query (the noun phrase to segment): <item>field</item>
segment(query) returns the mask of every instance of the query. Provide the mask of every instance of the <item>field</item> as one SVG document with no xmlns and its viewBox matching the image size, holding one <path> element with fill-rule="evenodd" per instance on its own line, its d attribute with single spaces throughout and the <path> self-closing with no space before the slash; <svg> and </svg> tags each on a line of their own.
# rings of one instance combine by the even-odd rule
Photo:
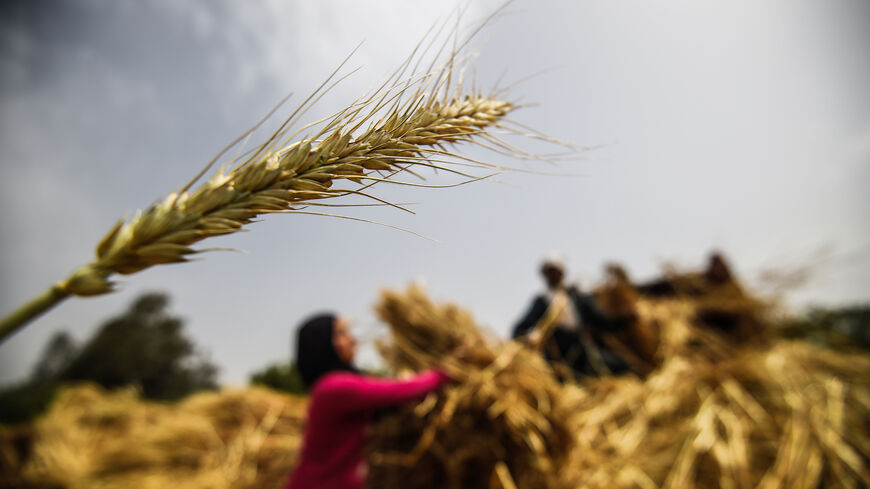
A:
<svg viewBox="0 0 870 489">
<path fill-rule="evenodd" d="M 715 259 L 704 272 L 669 274 L 649 284 L 634 284 L 617 268 L 611 269 L 610 280 L 595 291 L 603 307 L 629 324 L 620 334 L 597 338 L 629 359 L 636 374 L 561 381 L 536 350 L 522 343 L 495 338 L 479 329 L 470 313 L 454 305 L 433 303 L 421 288 L 384 292 L 376 310 L 392 332 L 381 348 L 385 359 L 397 372 L 438 366 L 449 371 L 458 382 L 418 404 L 384 414 L 372 428 L 369 452 L 370 487 L 638 488 L 721 487 L 725 488 L 824 487 L 866 487 L 870 482 L 870 359 L 865 355 L 836 352 L 805 343 L 778 339 L 769 329 L 770 308 L 747 293 Z M 0 486 L 26 488 L 278 488 L 292 469 L 304 424 L 306 400 L 258 388 L 198 394 L 172 405 L 141 401 L 135 389 L 107 392 L 88 384 L 62 390 L 48 413 L 31 424 L 0 430 Z"/>
</svg>

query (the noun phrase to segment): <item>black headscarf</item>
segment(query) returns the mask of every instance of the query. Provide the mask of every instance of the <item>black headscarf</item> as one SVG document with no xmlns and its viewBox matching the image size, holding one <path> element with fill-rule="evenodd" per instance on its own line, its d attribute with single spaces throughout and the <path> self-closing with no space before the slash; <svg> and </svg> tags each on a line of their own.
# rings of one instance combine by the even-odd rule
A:
<svg viewBox="0 0 870 489">
<path fill-rule="evenodd" d="M 333 344 L 333 333 L 336 316 L 332 314 L 321 314 L 307 319 L 298 330 L 297 344 L 297 367 L 304 382 L 309 389 L 314 385 L 321 376 L 334 370 L 357 371 L 353 366 L 346 363 L 339 358 Z"/>
</svg>

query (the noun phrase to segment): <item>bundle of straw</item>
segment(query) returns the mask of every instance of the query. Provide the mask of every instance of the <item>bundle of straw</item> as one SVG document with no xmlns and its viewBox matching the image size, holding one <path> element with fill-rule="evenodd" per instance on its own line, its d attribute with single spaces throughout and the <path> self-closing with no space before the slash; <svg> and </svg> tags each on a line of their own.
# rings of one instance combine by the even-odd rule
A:
<svg viewBox="0 0 870 489">
<path fill-rule="evenodd" d="M 402 293 L 384 292 L 376 310 L 390 327 L 392 342 L 382 347 L 389 363 L 399 369 L 444 368 L 457 379 L 457 385 L 419 405 L 384 417 L 372 432 L 370 487 L 486 487 L 684 488 L 866 487 L 870 481 L 870 358 L 821 349 L 805 343 L 777 340 L 745 341 L 709 327 L 698 312 L 710 308 L 709 295 L 651 300 L 637 297 L 632 309 L 640 324 L 655 324 L 659 335 L 656 354 L 661 364 L 644 379 L 633 376 L 583 379 L 582 384 L 559 384 L 538 355 L 520 344 L 488 342 L 475 327 L 469 314 L 449 304 L 434 305 L 419 288 Z M 753 321 L 761 320 L 754 308 L 745 308 Z"/>
<path fill-rule="evenodd" d="M 407 408 L 385 417 L 375 427 L 370 448 L 369 487 L 446 487 L 513 487 L 532 488 L 559 487 L 558 472 L 575 444 L 567 421 L 570 417 L 568 398 L 549 367 L 537 353 L 516 343 L 499 343 L 485 337 L 468 313 L 452 305 L 439 305 L 431 302 L 420 287 L 411 287 L 405 293 L 383 292 L 375 311 L 390 326 L 392 342 L 382 347 L 385 358 L 396 369 L 419 370 L 436 367 L 445 369 L 457 382 L 440 397 L 432 397 L 415 408 Z"/>
<path fill-rule="evenodd" d="M 655 299 L 637 297 L 632 309 L 641 323 L 658 325 L 660 366 L 643 379 L 632 376 L 584 379 L 581 384 L 560 384 L 539 354 L 518 343 L 497 341 L 480 330 L 469 313 L 451 304 L 434 304 L 419 287 L 400 293 L 385 291 L 376 309 L 391 329 L 392 341 L 381 346 L 385 357 L 396 370 L 445 369 L 456 382 L 415 406 L 384 414 L 373 428 L 369 450 L 369 486 L 382 489 L 426 487 L 477 488 L 759 488 L 868 487 L 870 477 L 870 357 L 821 349 L 799 341 L 741 342 L 699 323 L 697 311 L 707 303 L 683 297 Z M 300 444 L 306 401 L 261 389 L 199 394 L 173 405 L 144 402 L 133 389 L 109 393 L 87 385 L 62 391 L 49 413 L 21 431 L 0 427 L 0 487 L 31 488 L 229 488 L 278 487 L 290 471 Z"/>
<path fill-rule="evenodd" d="M 644 321 L 656 321 L 662 328 L 665 359 L 661 367 L 643 381 L 633 377 L 596 379 L 585 383 L 570 422 L 577 437 L 577 449 L 565 471 L 577 487 L 602 488 L 670 488 L 693 487 L 750 488 L 796 487 L 858 487 L 870 483 L 870 424 L 870 358 L 824 350 L 805 343 L 776 341 L 768 346 L 738 346 L 694 323 L 699 305 L 681 301 L 641 301 L 637 308 Z"/>
<path fill-rule="evenodd" d="M 210 489 L 279 487 L 290 471 L 300 445 L 306 400 L 256 388 L 197 394 L 178 404 L 163 404 L 143 401 L 135 389 L 107 392 L 90 384 L 67 388 L 61 392 L 49 412 L 30 426 L 29 447 L 21 457 L 10 457 L 23 448 L 6 445 L 2 447 L 10 473 L 10 487 L 46 487 L 76 489 L 111 488 L 135 488 L 140 489 L 178 487 Z"/>
<path fill-rule="evenodd" d="M 599 340 L 626 357 L 637 372 L 647 373 L 673 356 L 698 354 L 703 358 L 717 357 L 716 350 L 728 357 L 732 348 L 754 345 L 760 347 L 768 346 L 772 335 L 769 320 L 772 310 L 770 304 L 748 293 L 731 271 L 724 258 L 719 253 L 713 253 L 705 271 L 680 271 L 670 267 L 665 270 L 663 276 L 645 284 L 633 284 L 624 268 L 616 264 L 606 266 L 607 280 L 594 291 L 597 302 L 608 315 L 621 320 L 625 327 L 612 336 L 600 331 L 595 332 Z M 662 319 L 650 314 L 639 314 L 639 308 L 659 307 L 663 305 L 673 313 Z"/>
</svg>

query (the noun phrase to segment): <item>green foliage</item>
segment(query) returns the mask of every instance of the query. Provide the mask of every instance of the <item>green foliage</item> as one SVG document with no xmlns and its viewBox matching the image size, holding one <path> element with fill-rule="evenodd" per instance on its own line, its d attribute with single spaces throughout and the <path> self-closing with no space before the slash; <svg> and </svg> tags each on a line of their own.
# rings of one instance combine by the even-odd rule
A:
<svg viewBox="0 0 870 489">
<path fill-rule="evenodd" d="M 251 384 L 264 386 L 276 390 L 296 394 L 305 394 L 307 390 L 295 364 L 287 363 L 277 363 L 268 366 L 262 370 L 256 372 L 251 375 L 250 380 Z"/>
<path fill-rule="evenodd" d="M 215 380 L 217 368 L 198 354 L 193 344 L 183 333 L 183 321 L 166 313 L 169 300 L 165 294 L 149 293 L 138 298 L 124 314 L 108 320 L 80 349 L 66 332 L 57 333 L 47 344 L 28 381 L 0 391 L 0 423 L 8 424 L 27 421 L 45 410 L 59 387 L 63 382 L 90 381 L 110 389 L 132 384 L 140 385 L 144 397 L 159 400 L 178 399 L 196 391 L 217 388 Z"/>
<path fill-rule="evenodd" d="M 804 340 L 835 349 L 862 350 L 870 350 L 870 304 L 864 304 L 840 308 L 817 308 L 813 309 L 803 316 L 782 321 L 777 325 L 780 335 L 787 338 Z"/>
<path fill-rule="evenodd" d="M 78 348 L 71 336 L 66 331 L 62 331 L 55 334 L 51 339 L 45 348 L 41 356 L 32 373 L 32 380 L 36 382 L 46 382 L 55 380 L 65 371 L 76 356 Z"/>
<path fill-rule="evenodd" d="M 43 351 L 40 358 L 32 372 L 30 379 L 7 388 L 0 390 L 0 424 L 14 424 L 28 421 L 40 413 L 44 412 L 52 400 L 59 386 L 59 377 L 75 356 L 77 352 L 76 346 L 70 335 L 65 332 L 58 332 L 49 341 Z"/>
<path fill-rule="evenodd" d="M 40 382 L 28 381 L 3 389 L 0 393 L 0 423 L 5 425 L 21 423 L 28 421 L 40 413 L 44 412 L 53 399 L 58 387 L 58 382 Z"/>
<path fill-rule="evenodd" d="M 182 333 L 183 323 L 181 319 L 168 315 L 165 310 L 169 299 L 165 294 L 149 293 L 137 299 L 128 312 L 107 322 L 85 345 L 64 371 L 60 378 L 67 381 L 84 380 L 95 382 L 107 388 L 114 388 L 130 384 L 139 384 L 145 398 L 164 400 L 177 399 L 199 390 L 216 388 L 215 377 L 217 368 L 197 355 L 193 345 Z"/>
</svg>

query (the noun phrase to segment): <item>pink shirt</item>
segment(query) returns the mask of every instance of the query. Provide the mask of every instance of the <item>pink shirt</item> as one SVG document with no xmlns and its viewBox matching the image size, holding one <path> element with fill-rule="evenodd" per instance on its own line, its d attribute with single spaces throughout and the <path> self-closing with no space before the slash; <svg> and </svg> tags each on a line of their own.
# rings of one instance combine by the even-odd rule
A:
<svg viewBox="0 0 870 489">
<path fill-rule="evenodd" d="M 447 382 L 447 375 L 438 371 L 426 371 L 408 380 L 379 379 L 347 372 L 338 372 L 327 374 L 316 383 L 310 397 L 306 430 L 298 463 L 284 489 L 362 489 L 364 485 L 363 464 L 364 433 L 374 410 L 417 400 Z"/>
</svg>

